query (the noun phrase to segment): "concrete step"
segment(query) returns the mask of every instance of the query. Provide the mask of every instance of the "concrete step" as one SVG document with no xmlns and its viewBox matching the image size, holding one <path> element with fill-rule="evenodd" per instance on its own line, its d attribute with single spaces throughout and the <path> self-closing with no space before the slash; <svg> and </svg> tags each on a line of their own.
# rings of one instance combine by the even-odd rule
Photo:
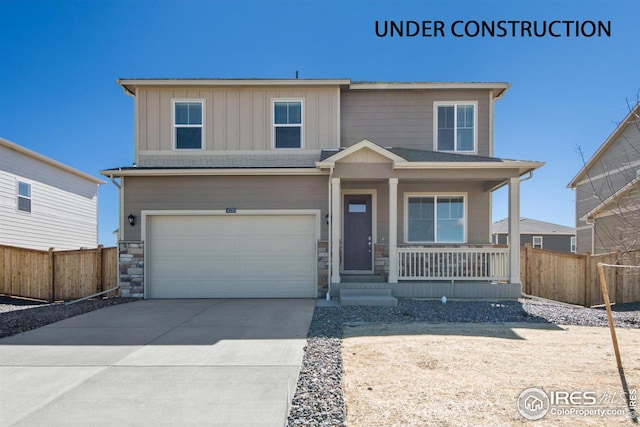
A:
<svg viewBox="0 0 640 427">
<path fill-rule="evenodd" d="M 344 283 L 384 283 L 384 276 L 380 275 L 370 275 L 372 274 L 359 275 L 341 275 L 341 282 Z"/>
<path fill-rule="evenodd" d="M 372 306 L 398 306 L 398 300 L 391 296 L 340 296 L 340 304 L 343 306 L 351 306 L 355 305 Z"/>
</svg>

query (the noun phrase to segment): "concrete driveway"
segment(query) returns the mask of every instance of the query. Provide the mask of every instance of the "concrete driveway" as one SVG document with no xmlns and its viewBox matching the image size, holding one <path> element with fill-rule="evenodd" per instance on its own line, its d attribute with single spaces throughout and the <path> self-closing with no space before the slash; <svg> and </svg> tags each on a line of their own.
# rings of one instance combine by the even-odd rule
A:
<svg viewBox="0 0 640 427">
<path fill-rule="evenodd" d="M 18 335 L 0 340 L 0 425 L 65 425 L 181 425 L 245 425 L 278 426 L 284 425 L 299 373 L 308 328 L 315 304 L 313 299 L 243 300 L 212 299 L 208 300 L 148 300 L 108 307 Z"/>
</svg>

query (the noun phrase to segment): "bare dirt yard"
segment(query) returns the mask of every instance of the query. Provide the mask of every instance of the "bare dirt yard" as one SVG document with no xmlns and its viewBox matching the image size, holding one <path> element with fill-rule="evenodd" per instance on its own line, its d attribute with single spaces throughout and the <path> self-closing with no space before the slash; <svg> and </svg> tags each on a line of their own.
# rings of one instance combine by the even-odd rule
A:
<svg viewBox="0 0 640 427">
<path fill-rule="evenodd" d="M 342 342 L 343 378 L 347 423 L 352 426 L 527 426 L 633 425 L 625 401 L 608 328 L 522 323 L 411 323 L 407 324 L 375 324 L 345 328 Z M 537 421 L 526 420 L 518 411 L 517 402 L 521 391 L 534 386 L 545 391 L 576 392 L 575 400 L 583 398 L 582 405 L 553 405 L 545 417 Z M 629 390 L 640 391 L 640 329 L 616 329 Z M 569 406 L 576 410 L 599 408 L 621 410 L 625 415 L 559 414 L 559 410 L 572 411 Z M 596 396 L 597 404 L 592 406 L 588 396 Z"/>
</svg>

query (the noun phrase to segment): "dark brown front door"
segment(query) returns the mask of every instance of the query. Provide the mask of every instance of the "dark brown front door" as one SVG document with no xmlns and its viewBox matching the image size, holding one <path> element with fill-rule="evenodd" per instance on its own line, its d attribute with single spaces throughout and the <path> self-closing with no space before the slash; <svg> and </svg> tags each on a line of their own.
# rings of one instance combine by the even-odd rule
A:
<svg viewBox="0 0 640 427">
<path fill-rule="evenodd" d="M 372 232 L 371 195 L 344 195 L 344 220 L 343 224 L 344 230 L 343 252 L 344 264 L 344 270 L 351 271 L 370 271 L 372 268 Z"/>
</svg>

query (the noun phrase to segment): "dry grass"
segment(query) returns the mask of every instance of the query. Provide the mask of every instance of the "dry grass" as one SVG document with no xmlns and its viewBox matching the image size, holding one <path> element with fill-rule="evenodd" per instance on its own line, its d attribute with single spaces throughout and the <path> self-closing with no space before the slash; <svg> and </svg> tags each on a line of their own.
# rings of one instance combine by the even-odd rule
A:
<svg viewBox="0 0 640 427">
<path fill-rule="evenodd" d="M 546 390 L 589 391 L 619 395 L 622 390 L 608 328 L 522 324 L 384 324 L 345 328 L 342 349 L 344 364 L 344 384 L 348 425 L 353 426 L 390 426 L 399 425 L 472 426 L 533 425 L 538 426 L 631 425 L 629 417 L 584 417 L 549 415 L 534 424 L 519 415 L 516 402 L 521 391 L 532 386 Z M 640 330 L 617 330 L 629 390 L 640 388 Z"/>
</svg>

